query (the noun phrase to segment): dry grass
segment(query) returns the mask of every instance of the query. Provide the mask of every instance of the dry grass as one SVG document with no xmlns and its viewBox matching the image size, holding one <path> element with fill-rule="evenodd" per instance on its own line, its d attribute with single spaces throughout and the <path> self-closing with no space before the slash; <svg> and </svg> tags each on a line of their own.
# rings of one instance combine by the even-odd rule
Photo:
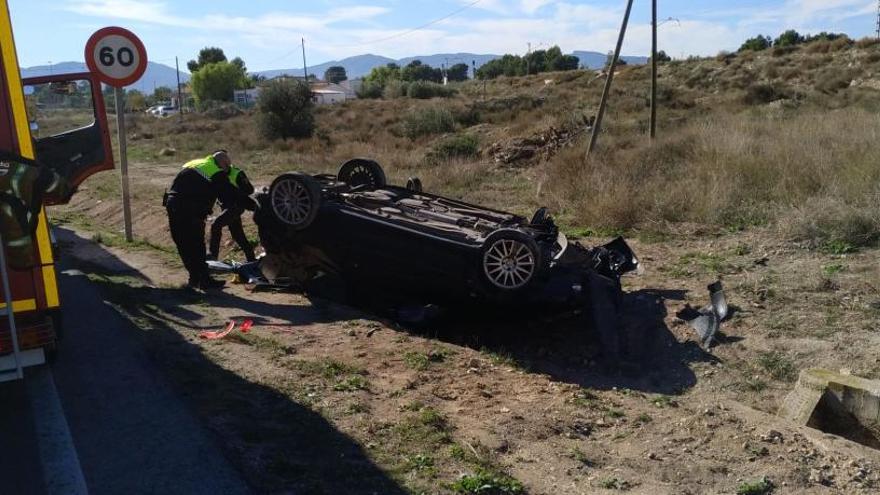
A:
<svg viewBox="0 0 880 495">
<path fill-rule="evenodd" d="M 261 184 L 283 171 L 332 172 L 339 163 L 354 156 L 370 156 L 381 162 L 393 182 L 404 182 L 408 176 L 420 176 L 429 190 L 525 214 L 542 203 L 551 206 L 565 224 L 612 230 L 666 231 L 676 223 L 698 224 L 714 229 L 740 229 L 755 225 L 778 224 L 789 238 L 819 246 L 838 240 L 855 246 L 878 241 L 875 182 L 880 178 L 880 153 L 875 146 L 880 128 L 875 115 L 880 108 L 880 90 L 850 85 L 852 79 L 872 80 L 880 65 L 876 44 L 863 40 L 852 46 L 818 41 L 802 49 L 670 62 L 660 66 L 660 139 L 651 146 L 645 138 L 650 75 L 646 67 L 624 67 L 617 77 L 597 154 L 588 161 L 584 155 L 585 132 L 572 146 L 509 169 L 495 164 L 485 151 L 495 144 L 538 135 L 549 128 L 583 130 L 594 113 L 603 81 L 593 70 L 458 84 L 456 97 L 422 101 L 406 98 L 352 101 L 316 110 L 317 135 L 305 140 L 267 142 L 256 135 L 253 114 L 218 121 L 188 115 L 186 120 L 139 118 L 132 123 L 132 153 L 143 161 L 178 162 L 222 146 L 230 150 Z M 479 143 L 479 153 L 469 144 L 466 153 L 431 153 L 450 144 L 453 130 Z M 162 147 L 178 151 L 173 158 L 157 156 Z"/>
</svg>

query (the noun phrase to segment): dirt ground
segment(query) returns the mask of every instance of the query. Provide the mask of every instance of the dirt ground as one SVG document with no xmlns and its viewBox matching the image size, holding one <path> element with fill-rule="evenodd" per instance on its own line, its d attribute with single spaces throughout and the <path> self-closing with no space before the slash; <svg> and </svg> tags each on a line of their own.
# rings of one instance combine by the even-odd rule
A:
<svg viewBox="0 0 880 495">
<path fill-rule="evenodd" d="M 113 226 L 121 224 L 117 202 L 104 200 L 96 190 L 114 176 L 103 174 L 84 184 L 73 204 L 50 212 L 60 223 L 62 255 L 74 257 L 105 294 L 106 300 L 141 329 L 139 337 L 256 489 L 266 493 L 496 493 L 577 494 L 622 491 L 638 493 L 768 493 L 758 482 L 766 477 L 778 493 L 876 493 L 880 484 L 880 454 L 842 448 L 771 418 L 803 368 L 820 367 L 880 379 L 880 339 L 876 331 L 880 313 L 880 278 L 875 249 L 852 253 L 821 253 L 779 240 L 770 230 L 756 229 L 717 236 L 683 229 L 672 238 L 632 240 L 646 273 L 624 278 L 628 363 L 612 372 L 597 364 L 601 348 L 575 314 L 529 321 L 501 321 L 456 314 L 413 329 L 354 309 L 292 293 L 255 293 L 236 283 L 219 293 L 201 295 L 179 289 L 186 277 L 169 248 L 162 206 L 145 202 L 135 209 L 135 230 L 142 242 L 120 248 Z M 697 346 L 694 332 L 674 315 L 687 304 L 698 307 L 708 303 L 706 284 L 722 278 L 733 312 L 718 345 L 706 353 Z M 220 341 L 199 339 L 199 331 L 220 328 L 229 320 L 255 322 L 249 334 L 236 331 Z M 170 175 L 167 171 L 133 167 L 132 176 L 161 190 Z M 599 237 L 582 239 L 588 245 L 606 241 Z"/>
</svg>

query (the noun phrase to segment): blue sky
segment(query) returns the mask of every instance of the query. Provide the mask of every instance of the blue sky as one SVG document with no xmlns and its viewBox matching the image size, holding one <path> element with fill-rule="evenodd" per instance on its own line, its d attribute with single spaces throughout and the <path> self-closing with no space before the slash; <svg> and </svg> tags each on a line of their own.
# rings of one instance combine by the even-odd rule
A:
<svg viewBox="0 0 880 495">
<path fill-rule="evenodd" d="M 110 24 L 129 28 L 144 40 L 150 59 L 173 66 L 175 54 L 184 66 L 204 45 L 221 46 L 229 57 L 242 56 L 251 71 L 301 66 L 300 38 L 305 36 L 309 65 L 360 54 L 373 53 L 395 58 L 445 52 L 524 53 L 530 41 L 533 48 L 560 45 L 563 51 L 590 50 L 605 52 L 613 48 L 626 1 L 622 0 L 481 0 L 470 6 L 475 0 L 312 0 L 308 1 L 252 0 L 176 1 L 166 0 L 9 0 L 21 66 L 43 65 L 50 61 L 82 61 L 85 41 L 94 30 Z M 673 56 L 708 55 L 737 48 L 743 39 L 759 33 L 776 34 L 790 27 L 802 32 L 841 31 L 856 37 L 874 34 L 877 4 L 875 0 L 784 0 L 706 1 L 659 0 L 660 19 L 677 18 L 660 26 L 660 47 Z M 647 54 L 650 48 L 650 0 L 635 0 L 633 17 L 624 52 L 633 55 Z M 463 8 L 458 14 L 407 34 L 400 34 Z"/>
</svg>

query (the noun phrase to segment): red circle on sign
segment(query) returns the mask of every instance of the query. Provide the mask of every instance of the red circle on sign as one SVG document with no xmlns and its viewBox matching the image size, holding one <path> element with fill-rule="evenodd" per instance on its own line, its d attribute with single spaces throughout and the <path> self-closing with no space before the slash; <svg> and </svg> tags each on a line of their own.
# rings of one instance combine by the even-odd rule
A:
<svg viewBox="0 0 880 495">
<path fill-rule="evenodd" d="M 135 34 L 128 30 L 120 27 L 113 26 L 103 28 L 93 33 L 87 42 L 85 49 L 85 58 L 87 66 L 91 72 L 95 74 L 100 81 L 112 87 L 124 87 L 132 84 L 142 77 L 147 67 L 147 55 L 146 50 L 142 42 Z M 117 78 L 102 72 L 101 67 L 96 63 L 94 55 L 95 49 L 100 41 L 105 38 L 113 35 L 120 36 L 131 42 L 138 53 L 138 64 L 133 73 L 124 78 Z"/>
</svg>

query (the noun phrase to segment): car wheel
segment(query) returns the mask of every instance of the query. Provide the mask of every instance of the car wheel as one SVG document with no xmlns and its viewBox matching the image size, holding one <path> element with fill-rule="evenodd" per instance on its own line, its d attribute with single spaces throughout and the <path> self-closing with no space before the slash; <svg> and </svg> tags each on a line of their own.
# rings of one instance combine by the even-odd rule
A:
<svg viewBox="0 0 880 495">
<path fill-rule="evenodd" d="M 415 192 L 419 193 L 423 191 L 422 182 L 418 177 L 410 177 L 407 181 L 406 185 L 406 189 Z"/>
<path fill-rule="evenodd" d="M 314 220 L 318 213 L 321 200 L 321 188 L 315 179 L 308 175 L 298 172 L 284 173 L 274 180 L 269 189 L 269 200 L 273 213 L 278 220 L 296 230 L 306 229 Z"/>
<path fill-rule="evenodd" d="M 360 158 L 356 158 L 347 161 L 341 165 L 337 175 L 337 180 L 346 183 L 352 188 L 359 187 L 364 187 L 368 189 L 378 189 L 384 187 L 387 183 L 385 174 L 382 168 L 376 161 Z"/>
<path fill-rule="evenodd" d="M 536 242 L 529 236 L 517 230 L 509 229 L 503 229 L 494 232 L 484 241 L 481 260 L 482 264 L 482 273 L 488 283 L 495 288 L 505 291 L 514 291 L 526 287 L 535 279 L 540 267 L 540 252 Z"/>
</svg>

